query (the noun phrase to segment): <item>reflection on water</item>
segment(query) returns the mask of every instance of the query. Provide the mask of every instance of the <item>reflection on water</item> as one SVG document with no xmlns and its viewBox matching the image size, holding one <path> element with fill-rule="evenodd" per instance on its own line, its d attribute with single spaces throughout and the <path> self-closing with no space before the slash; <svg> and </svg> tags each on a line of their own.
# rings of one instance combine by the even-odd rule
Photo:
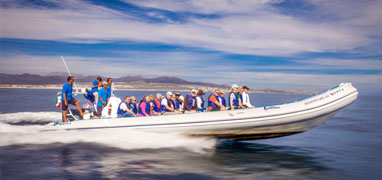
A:
<svg viewBox="0 0 382 180">
<path fill-rule="evenodd" d="M 186 179 L 252 179 L 256 178 L 263 179 L 326 179 L 330 177 L 327 173 L 331 170 L 318 162 L 321 160 L 314 157 L 314 153 L 307 151 L 290 147 L 229 141 L 222 141 L 215 149 L 203 154 L 187 151 L 181 148 L 161 149 L 147 149 L 125 150 L 92 144 L 79 143 L 75 144 L 53 144 L 42 146 L 31 145 L 25 146 L 13 146 L 1 147 L 1 160 L 8 163 L 1 163 L 2 178 L 7 179 L 10 177 L 13 179 L 49 179 L 53 178 L 64 179 Z"/>
</svg>

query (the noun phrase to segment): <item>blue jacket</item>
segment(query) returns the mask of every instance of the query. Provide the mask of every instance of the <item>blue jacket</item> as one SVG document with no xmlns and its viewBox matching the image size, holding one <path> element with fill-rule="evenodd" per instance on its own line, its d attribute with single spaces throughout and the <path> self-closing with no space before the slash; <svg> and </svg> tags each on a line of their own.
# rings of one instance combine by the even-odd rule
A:
<svg viewBox="0 0 382 180">
<path fill-rule="evenodd" d="M 72 93 L 73 89 L 72 84 L 71 86 L 68 82 L 64 84 L 63 87 L 61 97 L 63 103 L 65 101 L 64 98 L 63 94 L 65 93 L 66 95 L 66 99 L 68 102 L 71 101 L 72 97 Z"/>
<path fill-rule="evenodd" d="M 99 92 L 98 90 L 99 95 L 98 93 L 98 98 L 101 98 L 106 104 L 107 100 L 107 93 L 105 89 L 104 88 L 100 88 Z M 98 99 L 97 106 L 104 106 L 101 101 L 101 100 Z"/>
<path fill-rule="evenodd" d="M 94 80 L 92 84 L 92 90 L 93 94 L 94 92 L 98 92 L 98 86 L 99 84 L 97 80 Z M 93 86 L 96 86 L 94 89 Z"/>
</svg>

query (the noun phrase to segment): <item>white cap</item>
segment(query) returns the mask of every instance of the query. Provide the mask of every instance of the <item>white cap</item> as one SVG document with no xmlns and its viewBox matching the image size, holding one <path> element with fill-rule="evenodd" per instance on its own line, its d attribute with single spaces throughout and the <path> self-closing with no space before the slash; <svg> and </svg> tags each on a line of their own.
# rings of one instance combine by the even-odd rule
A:
<svg viewBox="0 0 382 180">
<path fill-rule="evenodd" d="M 234 84 L 233 83 L 232 88 L 238 88 L 240 87 L 236 84 Z"/>
<path fill-rule="evenodd" d="M 165 94 L 167 95 L 171 95 L 172 96 L 173 95 L 171 91 L 169 91 Z"/>
<path fill-rule="evenodd" d="M 196 89 L 192 89 L 191 92 L 193 92 L 197 93 L 197 90 Z"/>
<path fill-rule="evenodd" d="M 184 97 L 181 95 L 179 98 L 179 99 L 184 100 Z"/>
</svg>

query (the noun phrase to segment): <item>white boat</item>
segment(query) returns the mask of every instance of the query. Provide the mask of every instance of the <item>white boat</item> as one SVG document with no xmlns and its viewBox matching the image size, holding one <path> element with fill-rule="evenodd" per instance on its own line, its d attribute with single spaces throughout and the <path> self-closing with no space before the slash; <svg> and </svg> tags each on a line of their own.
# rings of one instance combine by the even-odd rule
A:
<svg viewBox="0 0 382 180">
<path fill-rule="evenodd" d="M 45 130 L 75 130 L 90 129 L 113 128 L 136 129 L 146 131 L 164 133 L 180 133 L 195 136 L 209 136 L 221 139 L 248 140 L 280 137 L 294 134 L 304 132 L 321 124 L 331 117 L 337 112 L 343 108 L 349 105 L 357 99 L 358 93 L 357 89 L 353 87 L 351 83 L 341 83 L 340 85 L 316 95 L 298 101 L 283 104 L 252 108 L 253 109 L 244 109 L 187 114 L 182 114 L 159 116 L 128 118 L 111 118 L 80 120 L 75 120 L 70 122 L 58 123 L 51 123 L 46 126 Z M 117 108 L 113 108 L 112 113 L 114 114 Z"/>
</svg>

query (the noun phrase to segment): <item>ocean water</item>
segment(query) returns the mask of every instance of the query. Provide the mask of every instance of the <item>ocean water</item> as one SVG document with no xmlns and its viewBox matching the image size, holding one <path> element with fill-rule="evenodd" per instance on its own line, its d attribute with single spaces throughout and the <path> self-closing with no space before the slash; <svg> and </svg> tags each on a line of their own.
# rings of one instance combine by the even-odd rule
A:
<svg viewBox="0 0 382 180">
<path fill-rule="evenodd" d="M 72 131 L 61 131 L 49 132 L 41 131 L 46 123 L 61 120 L 61 111 L 55 107 L 56 90 L 0 89 L 0 179 L 112 179 L 267 179 L 382 179 L 382 96 L 368 96 L 360 93 L 358 100 L 342 110 L 323 124 L 307 132 L 285 137 L 272 139 L 240 142 L 214 139 L 189 137 L 176 134 L 163 134 L 151 133 L 134 130 L 86 130 L 78 132 Z M 259 106 L 284 103 L 307 97 L 308 95 L 274 94 L 250 94 L 252 104 Z M 155 92 L 129 91 L 117 91 L 117 96 L 134 95 L 140 98 L 145 94 L 157 93 Z M 86 102 L 83 97 L 77 96 L 82 104 Z"/>
</svg>

